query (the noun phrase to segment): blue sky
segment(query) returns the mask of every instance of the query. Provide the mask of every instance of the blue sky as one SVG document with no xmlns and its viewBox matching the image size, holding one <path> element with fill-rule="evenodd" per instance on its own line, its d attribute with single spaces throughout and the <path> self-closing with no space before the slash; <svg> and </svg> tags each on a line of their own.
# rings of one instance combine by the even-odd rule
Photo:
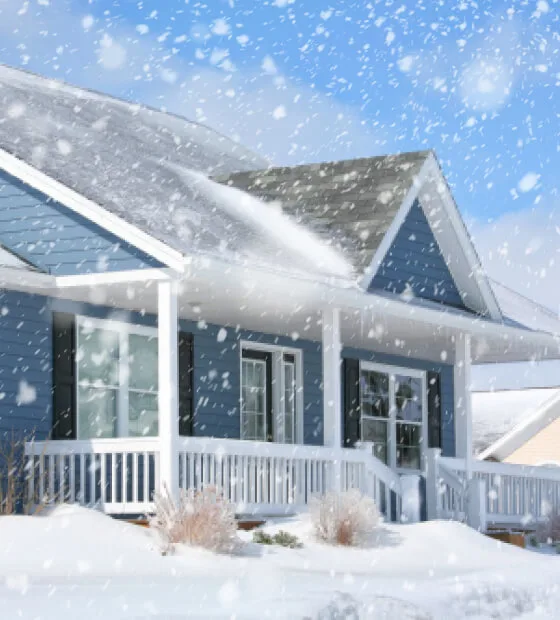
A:
<svg viewBox="0 0 560 620">
<path fill-rule="evenodd" d="M 124 2 L 100 0 L 6 0 L 0 4 L 0 45 L 2 61 L 82 85 L 169 109 L 208 124 L 258 150 L 279 164 L 374 155 L 402 150 L 435 149 L 490 274 L 558 310 L 560 297 L 552 285 L 560 278 L 560 266 L 555 264 L 560 230 L 557 188 L 560 160 L 558 139 L 560 66 L 559 3 L 552 0 L 501 2 L 390 0 L 384 2 L 315 0 L 209 0 L 205 2 L 179 0 Z"/>
</svg>

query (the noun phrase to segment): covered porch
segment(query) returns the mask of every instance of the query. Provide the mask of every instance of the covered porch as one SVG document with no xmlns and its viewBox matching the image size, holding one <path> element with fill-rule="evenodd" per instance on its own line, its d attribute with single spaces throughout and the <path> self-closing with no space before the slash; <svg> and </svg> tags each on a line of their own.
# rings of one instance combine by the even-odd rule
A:
<svg viewBox="0 0 560 620">
<path fill-rule="evenodd" d="M 430 468 L 430 443 L 424 409 L 417 449 L 419 466 L 409 471 L 395 460 L 396 439 L 388 437 L 394 457 L 376 458 L 375 443 L 361 435 L 362 450 L 344 446 L 344 385 L 341 369 L 344 351 L 358 349 L 393 359 L 421 360 L 448 366 L 453 377 L 453 445 L 446 458 L 463 459 L 466 480 L 473 478 L 471 417 L 469 384 L 471 363 L 556 357 L 559 352 L 552 337 L 501 324 L 435 304 L 364 292 L 333 281 L 318 282 L 251 270 L 199 258 L 186 264 L 184 274 L 163 270 L 58 277 L 46 293 L 53 298 L 99 304 L 121 310 L 157 316 L 157 435 L 149 437 L 51 439 L 27 443 L 29 497 L 59 502 L 66 501 L 98 506 L 110 514 L 137 515 L 151 511 L 153 491 L 166 487 L 173 495 L 182 488 L 198 490 L 211 485 L 235 505 L 239 514 L 285 514 L 303 509 L 313 495 L 357 487 L 374 498 L 388 518 L 400 520 L 404 475 L 418 475 L 426 479 L 426 505 L 428 517 L 445 515 L 444 509 L 434 512 L 432 503 L 443 495 L 442 469 Z M 179 431 L 179 322 L 184 319 L 223 326 L 226 330 L 256 329 L 271 336 L 291 340 L 295 350 L 302 339 L 317 343 L 321 354 L 322 430 L 319 445 L 304 445 L 302 433 L 294 432 L 292 442 L 280 441 L 274 435 L 271 441 L 203 436 L 203 428 L 193 436 L 182 436 Z M 301 413 L 306 406 L 303 388 L 297 389 Z M 273 388 L 282 393 L 282 384 Z"/>
</svg>

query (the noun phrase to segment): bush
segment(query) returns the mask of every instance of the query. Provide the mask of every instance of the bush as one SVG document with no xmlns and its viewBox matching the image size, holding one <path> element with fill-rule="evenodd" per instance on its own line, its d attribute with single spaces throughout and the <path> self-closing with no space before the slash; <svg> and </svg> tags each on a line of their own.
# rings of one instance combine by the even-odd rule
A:
<svg viewBox="0 0 560 620">
<path fill-rule="evenodd" d="M 179 543 L 200 547 L 217 552 L 228 553 L 234 551 L 238 544 L 237 527 L 233 505 L 218 495 L 215 488 L 209 487 L 200 492 L 180 490 L 177 502 L 172 498 L 167 489 L 154 495 L 155 512 L 149 523 L 159 536 L 163 546 L 162 553 L 167 553 L 172 550 L 175 545 Z"/>
<path fill-rule="evenodd" d="M 301 548 L 303 545 L 296 536 L 285 531 L 281 530 L 273 536 L 261 530 L 256 530 L 253 535 L 253 542 L 266 545 L 274 545 L 274 544 L 289 548 Z"/>
<path fill-rule="evenodd" d="M 363 495 L 356 488 L 340 493 L 331 492 L 314 499 L 311 504 L 311 518 L 317 537 L 326 543 L 348 546 L 358 546 L 366 543 L 379 523 L 379 513 L 375 504 L 371 498 Z"/>
</svg>

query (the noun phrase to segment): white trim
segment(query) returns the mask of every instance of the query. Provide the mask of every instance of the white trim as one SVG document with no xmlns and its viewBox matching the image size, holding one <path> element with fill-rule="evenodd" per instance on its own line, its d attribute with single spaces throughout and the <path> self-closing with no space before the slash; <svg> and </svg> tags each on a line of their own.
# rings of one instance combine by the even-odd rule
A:
<svg viewBox="0 0 560 620">
<path fill-rule="evenodd" d="M 76 325 L 79 326 L 92 327 L 120 333 L 143 335 L 157 338 L 158 334 L 158 328 L 153 326 L 142 325 L 135 323 L 102 318 L 93 317 L 86 315 L 76 315 Z"/>
<path fill-rule="evenodd" d="M 273 374 L 275 373 L 277 364 L 274 363 L 274 358 L 280 355 L 283 362 L 283 354 L 293 355 L 295 360 L 296 399 L 295 408 L 295 431 L 294 444 L 285 444 L 275 439 L 274 443 L 281 443 L 284 445 L 303 445 L 304 436 L 303 431 L 304 427 L 303 423 L 304 407 L 303 368 L 303 351 L 298 348 L 259 342 L 254 342 L 250 340 L 240 340 L 239 373 L 240 388 L 239 397 L 240 425 L 240 437 L 242 437 L 243 422 L 242 417 L 242 376 L 243 350 L 253 350 L 273 354 L 272 368 Z M 275 412 L 282 410 L 282 403 L 284 396 L 283 390 L 274 389 L 275 381 L 274 375 L 270 380 L 273 386 L 272 404 L 273 414 L 273 426 L 274 424 Z M 283 367 L 282 365 L 281 380 L 280 382 L 283 386 Z M 275 434 L 275 429 L 273 428 L 273 434 Z"/>
<path fill-rule="evenodd" d="M 89 220 L 128 243 L 179 272 L 184 272 L 184 258 L 182 254 L 105 209 L 99 205 L 14 156 L 0 149 L 0 168 L 16 178 Z M 131 203 L 135 198 L 131 197 Z"/>
<path fill-rule="evenodd" d="M 382 373 L 389 376 L 388 392 L 389 396 L 389 410 L 387 419 L 377 416 L 363 416 L 361 408 L 361 389 L 360 393 L 360 421 L 363 417 L 378 420 L 386 420 L 390 435 L 387 439 L 388 459 L 386 466 L 400 474 L 416 474 L 422 472 L 426 457 L 428 432 L 427 423 L 427 372 L 419 369 L 377 363 L 365 360 L 359 360 L 360 380 L 362 370 Z M 394 380 L 396 374 L 421 380 L 422 387 L 422 422 L 410 422 L 397 420 L 394 408 L 395 397 Z M 420 443 L 420 469 L 397 467 L 396 427 L 397 423 L 421 426 L 422 432 Z M 360 441 L 364 441 L 362 436 Z"/>
<path fill-rule="evenodd" d="M 23 288 L 29 288 L 44 289 L 53 288 L 56 284 L 56 280 L 52 275 L 36 271 L 30 269 L 10 267 L 0 266 L 0 287 L 12 287 L 17 290 Z"/>
<path fill-rule="evenodd" d="M 360 285 L 362 289 L 367 290 L 383 261 L 385 256 L 392 246 L 395 239 L 401 227 L 412 207 L 422 186 L 427 178 L 429 166 L 427 158 L 422 165 L 420 170 L 414 179 L 397 212 L 376 251 L 368 267 L 360 280 Z"/>
<path fill-rule="evenodd" d="M 490 284 L 486 276 L 464 222 L 444 176 L 434 155 L 430 153 L 427 162 L 429 175 L 438 185 L 437 195 L 442 199 L 442 203 L 450 222 L 455 238 L 450 241 L 450 251 L 456 252 L 457 246 L 457 241 L 468 264 L 469 271 L 466 275 L 468 280 L 472 275 L 490 317 L 494 320 L 502 320 L 502 314 Z M 444 227 L 431 227 L 440 246 L 445 232 Z M 451 263 L 448 267 L 456 282 L 462 286 L 464 274 L 455 272 Z M 430 214 L 424 210 L 426 216 L 430 222 Z"/>
<path fill-rule="evenodd" d="M 81 287 L 93 287 L 105 285 L 123 284 L 139 282 L 157 281 L 170 280 L 173 274 L 169 269 L 140 269 L 134 270 L 83 274 L 60 276 L 54 278 L 56 287 L 60 289 L 64 288 Z"/>
</svg>

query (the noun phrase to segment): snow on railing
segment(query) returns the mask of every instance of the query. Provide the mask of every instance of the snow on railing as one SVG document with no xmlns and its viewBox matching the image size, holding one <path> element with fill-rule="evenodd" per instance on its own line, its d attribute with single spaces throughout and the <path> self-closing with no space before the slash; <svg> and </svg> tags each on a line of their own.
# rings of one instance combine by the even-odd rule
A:
<svg viewBox="0 0 560 620">
<path fill-rule="evenodd" d="M 212 438 L 180 437 L 177 443 L 177 460 L 180 488 L 196 491 L 211 486 L 235 505 L 239 514 L 289 514 L 304 509 L 312 497 L 326 492 L 356 488 L 374 499 L 380 510 L 391 520 L 400 520 L 402 493 L 399 476 L 373 456 L 368 446 L 363 449 L 348 449 Z M 28 499 L 37 504 L 66 502 L 98 507 L 109 514 L 142 514 L 151 511 L 154 491 L 160 488 L 160 443 L 158 438 L 119 438 L 87 440 L 58 440 L 26 443 Z"/>
<path fill-rule="evenodd" d="M 431 450 L 429 455 L 428 476 L 428 506 L 430 502 L 430 489 L 434 490 L 437 518 L 467 519 L 471 524 L 477 521 L 482 525 L 533 527 L 539 522 L 543 521 L 550 512 L 560 510 L 560 471 L 542 466 L 532 466 L 474 460 L 470 464 L 470 477 L 467 473 L 467 465 L 465 459 L 443 457 Z"/>
</svg>

